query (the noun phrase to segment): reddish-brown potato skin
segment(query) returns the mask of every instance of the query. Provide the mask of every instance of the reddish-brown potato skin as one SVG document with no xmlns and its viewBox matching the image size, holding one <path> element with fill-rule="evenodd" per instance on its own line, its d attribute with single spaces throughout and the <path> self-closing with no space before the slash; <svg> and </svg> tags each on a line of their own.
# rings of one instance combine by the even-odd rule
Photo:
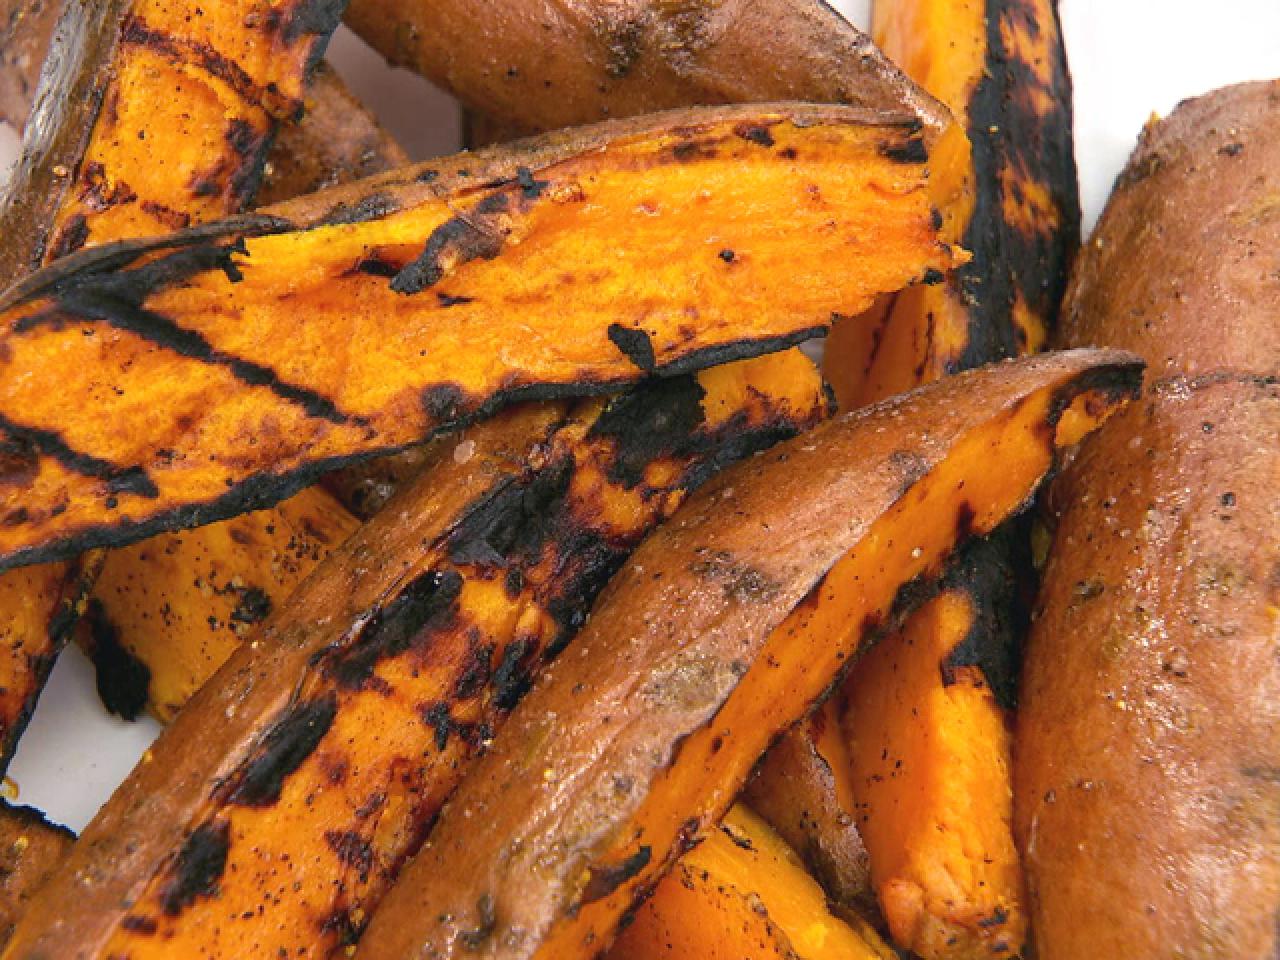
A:
<svg viewBox="0 0 1280 960">
<path fill-rule="evenodd" d="M 1280 84 L 1280 80 L 1236 85 L 1181 104 L 1168 118 L 1146 126 L 1090 241 L 1082 249 L 1063 307 L 1059 344 L 1068 346 L 1113 345 L 1135 351 L 1149 360 L 1151 380 L 1179 372 L 1193 375 L 1235 369 L 1274 376 L 1280 369 L 1280 184 Z"/>
<path fill-rule="evenodd" d="M 953 378 L 828 424 L 721 474 L 643 544 L 609 585 L 576 643 L 547 670 L 444 810 L 429 841 L 375 915 L 359 946 L 364 958 L 591 957 L 609 945 L 620 921 L 685 847 L 724 813 L 770 740 L 819 699 L 863 637 L 885 625 L 899 587 L 930 574 L 955 543 L 984 532 L 1024 501 L 1060 443 L 1076 438 L 1136 390 L 1139 372 L 1126 354 L 1072 353 L 1017 361 Z M 919 516 L 951 515 L 955 523 L 923 525 Z M 986 470 L 994 453 L 1003 459 L 1001 472 Z M 1074 412 L 1053 424 L 1067 403 Z"/>
<path fill-rule="evenodd" d="M 1275 618 L 1280 601 L 1280 385 L 1269 379 L 1226 374 L 1166 381 L 1100 431 L 1053 487 L 1051 504 L 1058 525 L 1023 677 L 1015 766 L 1016 826 L 1028 873 L 1039 956 L 1045 960 L 1088 957 L 1269 959 L 1275 955 L 1280 883 L 1280 641 Z"/>
<path fill-rule="evenodd" d="M 680 106 L 787 99 L 850 104 L 920 114 L 934 132 L 946 125 L 947 110 L 908 78 L 829 5 L 806 0 L 719 0 L 715 3 L 660 0 L 562 0 L 554 4 L 531 0 L 478 3 L 472 0 L 354 0 L 345 21 L 393 64 L 410 67 L 454 93 L 469 107 L 498 122 L 498 129 L 526 134 Z"/>
<path fill-rule="evenodd" d="M 1118 342 L 1145 355 L 1157 379 L 1142 401 L 1101 431 L 1054 486 L 1049 503 L 1057 526 L 1027 652 L 1015 744 L 1015 828 L 1027 868 L 1039 957 L 1049 960 L 1094 956 L 1225 957 L 1267 960 L 1275 956 L 1280 898 L 1280 527 L 1280 396 L 1276 320 L 1279 302 L 1280 86 L 1271 81 L 1228 88 L 1180 105 L 1169 118 L 1148 126 L 1081 260 L 1065 305 L 1061 343 Z"/>
<path fill-rule="evenodd" d="M 66 828 L 49 822 L 40 811 L 30 807 L 12 805 L 0 800 L 0 948 L 6 943 L 31 898 L 61 864 L 75 839 L 74 834 Z"/>
<path fill-rule="evenodd" d="M 18 130 L 22 129 L 33 102 L 41 68 L 62 6 L 62 0 L 0 0 L 0 123 L 7 123 Z"/>
</svg>

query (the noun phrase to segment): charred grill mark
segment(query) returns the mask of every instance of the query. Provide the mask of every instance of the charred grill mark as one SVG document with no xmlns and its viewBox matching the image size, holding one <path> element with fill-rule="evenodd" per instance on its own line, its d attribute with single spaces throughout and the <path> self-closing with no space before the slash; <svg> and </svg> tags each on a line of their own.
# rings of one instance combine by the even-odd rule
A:
<svg viewBox="0 0 1280 960">
<path fill-rule="evenodd" d="M 561 458 L 541 469 L 507 481 L 473 507 L 451 531 L 446 545 L 451 563 L 498 568 L 536 562 L 542 553 L 544 545 L 555 532 L 555 519 L 562 513 L 563 503 L 573 476 L 574 464 L 570 458 Z"/>
<path fill-rule="evenodd" d="M 95 598 L 90 600 L 85 613 L 85 619 L 90 631 L 90 656 L 95 668 L 96 688 L 101 701 L 108 711 L 129 721 L 136 720 L 148 703 L 151 672 L 148 666 L 131 653 L 121 642 L 118 628 L 109 618 L 101 603 Z"/>
<path fill-rule="evenodd" d="M 225 870 L 229 844 L 229 822 L 215 821 L 197 827 L 189 836 L 176 857 L 171 874 L 160 895 L 161 906 L 166 915 L 176 916 L 199 899 L 218 896 L 220 880 Z"/>
<path fill-rule="evenodd" d="M 5 446 L 9 449 L 33 451 L 40 455 L 49 457 L 70 472 L 105 481 L 109 493 L 127 492 L 150 498 L 158 496 L 159 491 L 141 466 L 123 467 L 72 448 L 56 431 L 20 425 L 0 412 L 0 436 L 6 436 Z M 21 462 L 30 463 L 29 457 Z"/>
<path fill-rule="evenodd" d="M 246 386 L 266 388 L 283 401 L 299 406 L 308 416 L 339 425 L 361 422 L 340 412 L 332 400 L 309 388 L 284 381 L 271 367 L 216 349 L 201 333 L 183 328 L 169 318 L 142 306 L 147 298 L 158 291 L 199 274 L 222 270 L 233 283 L 241 277 L 232 255 L 243 250 L 243 245 L 206 244 L 179 251 L 142 267 L 113 274 L 70 277 L 53 292 L 62 311 L 46 311 L 22 318 L 12 328 L 19 335 L 39 326 L 64 322 L 65 315 L 104 322 L 185 358 L 226 369 Z"/>
<path fill-rule="evenodd" d="M 606 474 L 610 481 L 631 489 L 643 482 L 646 466 L 661 458 L 687 456 L 703 452 L 711 445 L 711 440 L 701 428 L 706 422 L 702 405 L 706 392 L 694 376 L 686 375 L 662 380 L 622 395 L 610 402 L 588 432 L 588 440 L 604 439 L 613 442 L 615 455 L 608 462 Z"/>
<path fill-rule="evenodd" d="M 460 295 L 451 295 L 441 291 L 437 291 L 436 295 L 439 303 L 442 308 L 446 308 L 468 304 L 474 302 L 474 298 Z"/>
<path fill-rule="evenodd" d="M 152 200 L 141 201 L 140 208 L 159 223 L 171 230 L 180 230 L 189 226 L 191 219 L 190 214 L 172 208 Z"/>
<path fill-rule="evenodd" d="M 968 134 L 971 142 L 976 192 L 974 209 L 961 244 L 975 256 L 952 275 L 962 295 L 971 306 L 968 344 L 947 371 L 954 372 L 1017 355 L 1023 350 L 1018 325 L 1011 320 L 1013 306 L 1019 298 L 1051 328 L 1065 290 L 1068 265 L 1079 243 L 1079 204 L 1072 135 L 1070 81 L 1060 43 L 1049 51 L 1052 78 L 1047 100 L 1055 105 L 1049 115 L 1041 116 L 1032 109 L 1025 91 L 1043 87 L 1032 66 L 1011 55 L 1001 29 L 1019 10 L 993 0 L 986 3 L 986 66 L 969 104 Z M 1003 212 L 1004 190 L 1001 172 L 1008 170 L 1018 179 L 1039 183 L 1049 192 L 1058 220 L 1030 233 L 1008 222 Z"/>
<path fill-rule="evenodd" d="M 740 123 L 734 127 L 734 133 L 742 139 L 762 147 L 769 148 L 775 145 L 775 140 L 766 124 L 746 123 Z"/>
<path fill-rule="evenodd" d="M 263 590 L 256 586 L 238 588 L 239 598 L 230 616 L 232 622 L 247 624 L 254 624 L 265 620 L 272 608 L 271 597 Z"/>
<path fill-rule="evenodd" d="M 355 270 L 368 275 L 388 279 L 395 277 L 400 271 L 402 267 L 375 255 L 369 255 L 356 264 Z"/>
<path fill-rule="evenodd" d="M 651 338 L 647 332 L 642 329 L 628 327 L 613 322 L 608 328 L 607 333 L 608 338 L 637 368 L 646 373 L 653 373 L 656 368 L 656 356 Z"/>
<path fill-rule="evenodd" d="M 493 674 L 494 697 L 493 702 L 497 709 L 507 711 L 513 709 L 531 688 L 533 681 L 533 670 L 529 657 L 536 647 L 535 641 L 528 638 L 521 638 L 512 641 L 504 650 L 501 661 Z"/>
<path fill-rule="evenodd" d="M 433 731 L 435 747 L 439 751 L 443 751 L 447 746 L 450 733 L 453 728 L 453 721 L 449 704 L 443 701 L 438 701 L 433 703 L 420 706 L 418 711 L 423 723 Z"/>
<path fill-rule="evenodd" d="M 477 259 L 491 260 L 499 256 L 512 229 L 516 216 L 525 213 L 532 202 L 542 192 L 520 185 L 517 190 L 505 189 L 480 200 L 469 212 L 457 214 L 434 229 L 430 235 L 420 256 L 400 271 L 390 284 L 392 290 L 403 295 L 413 295 L 433 286 L 458 267 Z M 544 185 L 542 181 L 529 181 Z"/>
<path fill-rule="evenodd" d="M 83 248 L 89 237 L 89 230 L 86 216 L 80 212 L 70 216 L 57 233 L 55 239 L 48 249 L 47 256 L 49 260 L 57 260 Z"/>
<path fill-rule="evenodd" d="M 325 672 L 343 689 L 362 690 L 368 685 L 379 663 L 398 656 L 408 650 L 426 631 L 444 627 L 454 619 L 462 586 L 462 577 L 455 571 L 429 571 L 414 578 L 392 599 L 359 627 L 354 637 L 348 637 L 335 649 L 331 649 L 322 655 Z"/>
<path fill-rule="evenodd" d="M 492 672 L 492 659 L 496 649 L 494 644 L 477 644 L 473 642 L 466 661 L 455 684 L 453 693 L 455 698 L 461 700 L 471 699 L 479 694 L 489 682 Z"/>
<path fill-rule="evenodd" d="M 966 634 L 939 664 L 942 683 L 949 686 L 956 681 L 958 668 L 979 667 L 998 705 L 1007 712 L 1016 709 L 1021 646 L 1020 641 L 1029 625 L 1035 584 L 1020 572 L 1033 569 L 1025 523 L 1016 519 L 1004 524 L 988 537 L 974 542 L 965 549 L 938 586 L 941 592 L 960 591 L 968 598 L 973 618 Z"/>
<path fill-rule="evenodd" d="M 458 385 L 453 383 L 440 383 L 423 389 L 420 393 L 420 407 L 433 423 L 442 423 L 457 420 L 476 408 L 480 401 Z"/>
<path fill-rule="evenodd" d="M 903 140 L 887 141 L 879 145 L 879 153 L 894 163 L 919 165 L 928 162 L 928 155 L 926 146 L 922 138 L 917 136 L 913 136 Z"/>
<path fill-rule="evenodd" d="M 221 791 L 226 803 L 249 807 L 268 807 L 278 802 L 285 782 L 314 751 L 331 726 L 337 711 L 336 695 L 329 694 L 318 699 L 302 701 L 286 709 L 262 737 L 251 755 Z"/>
<path fill-rule="evenodd" d="M 129 14 L 121 27 L 121 43 L 150 50 L 161 57 L 197 67 L 223 83 L 249 105 L 262 109 L 281 120 L 298 116 L 303 105 L 300 100 L 283 96 L 274 86 L 264 88 L 242 67 L 205 42 L 177 36 L 153 28 L 135 14 Z"/>
<path fill-rule="evenodd" d="M 285 21 L 282 33 L 282 37 L 286 43 L 292 44 L 304 35 L 311 35 L 326 41 L 336 28 L 347 5 L 347 0 L 299 0 L 290 17 Z M 323 43 L 320 49 L 312 55 L 316 59 L 323 55 Z"/>
<path fill-rule="evenodd" d="M 651 862 L 652 850 L 648 845 L 641 845 L 636 852 L 617 865 L 594 865 L 589 868 L 589 878 L 584 888 L 579 903 L 580 907 L 607 897 L 641 872 Z"/>
<path fill-rule="evenodd" d="M 357 871 L 361 883 L 367 882 L 374 860 L 372 845 L 356 831 L 346 830 L 329 830 L 324 833 L 326 843 L 341 863 Z"/>
</svg>

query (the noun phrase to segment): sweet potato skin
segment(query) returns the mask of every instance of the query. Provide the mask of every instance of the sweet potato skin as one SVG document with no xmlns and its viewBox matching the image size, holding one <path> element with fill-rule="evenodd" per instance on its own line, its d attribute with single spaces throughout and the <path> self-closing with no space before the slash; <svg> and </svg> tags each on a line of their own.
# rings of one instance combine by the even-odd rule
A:
<svg viewBox="0 0 1280 960">
<path fill-rule="evenodd" d="M 822 887 L 806 873 L 798 856 L 764 820 L 740 803 L 728 811 L 723 821 L 675 864 L 606 955 L 609 960 L 736 960 L 746 957 L 789 957 L 817 960 L 844 958 L 848 960 L 893 960 L 894 955 L 873 931 L 852 928 L 832 912 Z"/>
<path fill-rule="evenodd" d="M 779 349 L 825 330 L 835 304 L 854 306 L 953 261 L 953 251 L 939 239 L 923 187 L 926 171 L 917 150 L 900 163 L 898 147 L 921 140 L 915 122 L 818 105 L 753 106 L 667 113 L 562 135 L 523 147 L 426 166 L 299 204 L 284 204 L 255 219 L 196 229 L 164 241 L 180 246 L 160 259 L 118 267 L 137 253 L 106 247 L 52 268 L 11 291 L 0 344 L 23 377 L 4 381 L 0 409 L 12 429 L 29 424 L 27 481 L 4 490 L 0 566 L 50 559 L 87 546 L 126 543 L 167 528 L 205 523 L 277 501 L 326 469 L 422 440 L 515 399 L 601 393 L 641 380 Z M 775 227 L 784 215 L 796 230 L 808 222 L 814 238 L 798 261 Z M 89 428 L 70 396 L 91 394 L 100 415 Z M 305 364 L 298 361 L 298 336 L 309 340 Z M 565 264 L 593 262 L 582 278 Z M 356 354 L 346 348 L 355 341 L 378 347 Z M 57 367 L 57 397 L 44 389 Z M 78 333 L 85 320 L 101 335 Z M 164 425 L 181 433 L 163 440 Z"/>
<path fill-rule="evenodd" d="M 957 541 L 984 531 L 1023 501 L 1051 461 L 1053 448 L 1099 422 L 1110 405 L 1135 392 L 1139 373 L 1127 355 L 1066 353 L 967 374 L 826 425 L 725 472 L 688 501 L 685 509 L 646 541 L 611 583 L 569 656 L 559 657 L 516 711 L 444 811 L 429 840 L 375 916 L 360 945 L 366 958 L 592 956 L 611 942 L 621 919 L 681 852 L 724 813 L 772 737 L 798 719 L 825 691 L 864 635 L 884 626 L 900 587 L 933 569 Z M 916 510 L 963 517 L 956 525 L 915 523 Z M 999 475 L 983 468 L 994 456 L 1002 462 Z M 1056 429 L 1052 411 L 1071 408 Z"/>
<path fill-rule="evenodd" d="M 1273 279 L 1280 268 L 1280 222 L 1276 198 L 1280 188 L 1280 80 L 1232 86 L 1182 104 L 1165 119 L 1148 125 L 1117 184 L 1090 242 L 1082 250 L 1063 311 L 1060 343 L 1069 345 L 1114 344 L 1139 353 L 1150 362 L 1153 377 L 1232 370 L 1274 375 L 1280 370 L 1280 326 L 1271 321 L 1280 307 L 1280 293 Z"/>
<path fill-rule="evenodd" d="M 249 944 L 261 952 L 339 952 L 358 938 L 363 922 L 477 750 L 487 742 L 546 657 L 554 656 L 586 617 L 589 602 L 636 541 L 722 463 L 789 435 L 826 412 L 827 400 L 813 364 L 795 351 L 665 381 L 611 402 L 589 401 L 568 417 L 558 404 L 537 405 L 474 428 L 451 444 L 448 456 L 320 568 L 194 700 L 85 835 L 75 862 L 99 880 L 78 890 L 91 901 L 73 926 L 65 926 L 53 892 L 43 915 L 34 908 L 31 936 L 57 955 L 146 957 L 171 951 L 241 957 Z M 216 868 L 192 881 L 183 850 L 220 850 Z M 191 751 L 192 730 L 204 730 L 201 751 Z M 206 751 L 210 728 L 221 733 Z M 135 890 L 122 908 L 121 889 Z"/>
<path fill-rule="evenodd" d="M 857 825 L 851 767 L 835 698 L 828 698 L 782 737 L 765 755 L 743 791 L 743 799 L 802 857 L 834 901 L 865 916 L 874 916 L 877 909 L 871 883 L 869 858 Z"/>
<path fill-rule="evenodd" d="M 66 828 L 49 822 L 39 811 L 33 808 L 0 802 L 0 949 L 7 942 L 15 925 L 25 910 L 28 902 L 61 864 L 75 839 L 74 834 Z"/>
<path fill-rule="evenodd" d="M 0 0 L 0 123 L 6 123 L 18 130 L 22 130 L 33 103 L 40 72 L 61 10 L 61 0 Z"/>
<path fill-rule="evenodd" d="M 1050 960 L 1095 955 L 1272 957 L 1277 949 L 1275 921 L 1280 902 L 1280 791 L 1275 775 L 1280 741 L 1280 640 L 1276 626 L 1279 517 L 1274 490 L 1279 473 L 1275 313 L 1278 292 L 1264 278 L 1275 273 L 1277 168 L 1280 142 L 1271 123 L 1280 107 L 1274 82 L 1227 88 L 1183 104 L 1146 130 L 1082 258 L 1064 310 L 1063 341 L 1111 339 L 1139 348 L 1162 377 L 1140 402 L 1091 441 L 1050 492 L 1056 525 L 1040 605 L 1027 650 L 1016 739 L 1015 822 L 1027 869 L 1040 957 Z"/>
<path fill-rule="evenodd" d="M 532 0 L 479 4 L 465 0 L 354 0 L 345 21 L 393 64 L 410 67 L 457 95 L 467 106 L 498 122 L 505 130 L 526 134 L 680 106 L 789 99 L 836 103 L 918 115 L 934 133 L 946 125 L 946 109 L 904 76 L 869 40 L 827 5 L 796 0 L 725 0 L 715 3 L 667 3 L 660 0 L 571 0 L 550 5 Z"/>
<path fill-rule="evenodd" d="M 1017 827 L 1028 870 L 1039 955 L 1047 960 L 1101 955 L 1158 957 L 1223 956 L 1261 960 L 1275 956 L 1280 889 L 1280 638 L 1277 628 L 1280 510 L 1275 493 L 1280 474 L 1280 387 L 1269 379 L 1222 375 L 1166 380 L 1089 443 L 1052 489 L 1056 528 L 1039 615 L 1028 645 L 1016 751 Z"/>
</svg>

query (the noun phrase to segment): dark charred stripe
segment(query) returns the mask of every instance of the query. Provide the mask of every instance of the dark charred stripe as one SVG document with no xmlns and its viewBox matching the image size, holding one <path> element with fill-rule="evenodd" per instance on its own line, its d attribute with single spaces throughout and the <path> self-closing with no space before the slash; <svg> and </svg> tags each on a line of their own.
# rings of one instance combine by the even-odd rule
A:
<svg viewBox="0 0 1280 960">
<path fill-rule="evenodd" d="M 247 103 L 258 108 L 279 119 L 290 119 L 299 114 L 304 104 L 297 99 L 283 97 L 278 91 L 263 89 L 243 67 L 206 43 L 169 34 L 151 27 L 139 17 L 131 14 L 122 24 L 121 43 L 148 49 L 163 57 L 198 67 L 228 86 Z"/>
<path fill-rule="evenodd" d="M 200 898 L 216 897 L 225 868 L 229 846 L 229 822 L 216 821 L 198 827 L 190 834 L 176 858 L 170 875 L 160 895 L 161 908 L 168 916 L 176 916 Z"/>
<path fill-rule="evenodd" d="M 330 728 L 337 711 L 336 696 L 330 694 L 319 699 L 303 701 L 289 708 L 275 721 L 256 747 L 252 755 L 230 780 L 222 792 L 227 803 L 251 807 L 267 807 L 278 802 L 285 782 L 313 752 Z"/>
<path fill-rule="evenodd" d="M 88 278 L 123 270 L 148 254 L 170 249 L 182 250 L 207 245 L 213 241 L 230 237 L 245 238 L 280 233 L 295 229 L 295 225 L 283 218 L 262 214 L 247 214 L 193 227 L 169 235 L 108 243 L 89 248 L 55 262 L 13 284 L 0 295 L 0 310 L 9 310 L 45 296 L 56 296 L 58 291 L 68 286 L 85 282 Z"/>
<path fill-rule="evenodd" d="M 434 286 L 456 267 L 476 259 L 493 260 L 500 254 L 505 243 L 505 232 L 497 220 L 508 210 L 511 194 L 503 192 L 491 195 L 466 214 L 459 214 L 446 221 L 432 231 L 420 256 L 401 270 L 392 280 L 390 286 L 393 291 L 405 295 L 413 295 Z"/>
<path fill-rule="evenodd" d="M 78 213 L 71 216 L 57 232 L 54 240 L 48 249 L 47 256 L 53 261 L 69 255 L 81 249 L 89 239 L 89 230 L 86 215 Z"/>
<path fill-rule="evenodd" d="M 928 161 L 928 157 L 926 145 L 921 137 L 913 137 L 900 141 L 891 141 L 882 143 L 879 149 L 882 156 L 896 163 L 905 164 L 923 164 Z"/>
<path fill-rule="evenodd" d="M 111 493 L 127 492 L 150 498 L 158 496 L 158 491 L 142 467 L 123 467 L 73 448 L 55 431 L 18 424 L 0 412 L 0 433 L 8 437 L 7 446 L 28 449 L 50 458 L 72 473 L 105 481 Z"/>
<path fill-rule="evenodd" d="M 95 547 L 117 547 L 172 530 L 200 526 L 274 505 L 318 481 L 324 474 L 382 456 L 394 455 L 446 432 L 467 426 L 515 403 L 594 396 L 617 392 L 635 382 L 629 377 L 585 381 L 522 384 L 488 395 L 465 395 L 454 384 L 448 387 L 464 398 L 454 419 L 432 422 L 413 443 L 368 447 L 356 453 L 317 459 L 285 473 L 265 472 L 247 477 L 217 497 L 156 512 L 139 521 L 123 518 L 115 522 L 87 524 L 60 534 L 58 538 L 0 555 L 0 572 L 19 566 L 68 559 Z M 704 348 L 659 368 L 658 376 L 673 376 L 782 349 L 826 333 L 826 325 L 779 337 L 745 340 Z M 792 435 L 795 427 L 779 423 L 777 437 Z"/>
<path fill-rule="evenodd" d="M 645 844 L 624 861 L 615 865 L 594 865 L 589 868 L 589 877 L 581 895 L 579 906 L 583 906 L 607 897 L 638 874 L 649 864 L 652 854 L 651 848 Z"/>
<path fill-rule="evenodd" d="M 952 275 L 966 301 L 971 304 L 968 344 L 949 369 L 950 373 L 1019 355 L 1025 349 L 1010 313 L 1018 296 L 1052 328 L 1065 289 L 1069 264 L 1079 244 L 1080 211 L 1072 134 L 1071 88 L 1055 5 L 1050 5 L 1054 23 L 1039 27 L 1053 30 L 1058 41 L 1051 52 L 1052 87 L 1044 99 L 1053 105 L 1048 115 L 1037 115 L 1028 91 L 1043 87 L 1030 66 L 1013 55 L 1004 42 L 1003 27 L 1013 16 L 1025 21 L 1025 5 L 986 0 L 986 61 L 983 76 L 970 100 L 968 132 L 971 143 L 976 193 L 974 209 L 961 244 L 975 256 Z M 1038 231 L 1029 234 L 1005 222 L 1001 171 L 1010 170 L 1021 180 L 1039 183 L 1047 189 L 1060 217 L 1053 233 Z"/>
<path fill-rule="evenodd" d="M 741 123 L 734 127 L 734 133 L 741 138 L 756 145 L 767 148 L 774 146 L 775 141 L 767 125 L 752 123 Z"/>
<path fill-rule="evenodd" d="M 356 870 L 362 883 L 366 882 L 374 861 L 374 853 L 371 844 L 356 831 L 344 831 L 330 830 L 325 832 L 326 843 L 335 854 L 341 863 Z"/>
<path fill-rule="evenodd" d="M 136 720 L 148 703 L 151 674 L 149 667 L 135 656 L 121 643 L 118 628 L 108 617 L 100 601 L 94 598 L 89 601 L 84 617 L 89 628 L 89 655 L 94 665 L 97 692 L 106 710 L 129 721 Z"/>
<path fill-rule="evenodd" d="M 637 368 L 647 373 L 651 373 L 655 370 L 656 358 L 650 335 L 642 329 L 628 327 L 613 322 L 608 328 L 607 333 L 608 338 Z"/>
<path fill-rule="evenodd" d="M 400 204 L 397 198 L 391 193 L 379 191 L 367 195 L 352 203 L 342 202 L 336 204 L 317 222 L 316 226 L 327 226 L 353 224 L 358 224 L 385 217 L 399 210 Z"/>
<path fill-rule="evenodd" d="M 444 627 L 454 619 L 463 579 L 456 571 L 448 570 L 443 572 L 429 571 L 414 578 L 387 603 L 362 622 L 353 636 L 344 639 L 337 648 L 326 651 L 323 656 L 324 669 L 341 687 L 353 690 L 365 689 L 380 661 L 397 657 L 421 640 L 426 632 Z"/>
<path fill-rule="evenodd" d="M 497 709 L 507 711 L 512 710 L 532 687 L 533 681 L 533 665 L 530 661 L 530 655 L 537 645 L 532 639 L 520 638 L 509 643 L 503 652 L 501 660 L 493 675 L 494 698 L 493 703 Z"/>
<path fill-rule="evenodd" d="M 1033 569 L 1026 522 L 1016 519 L 1004 524 L 988 537 L 971 543 L 954 563 L 939 585 L 940 592 L 960 592 L 968 599 L 973 615 L 970 629 L 939 665 L 942 682 L 948 686 L 956 681 L 956 670 L 965 667 L 979 667 L 1000 708 L 1009 711 L 1016 709 L 1019 665 L 1021 660 L 1021 640 L 1030 623 L 1034 582 L 1022 573 Z"/>
<path fill-rule="evenodd" d="M 705 423 L 705 412 L 702 407 L 705 391 L 693 374 L 661 380 L 612 400 L 588 431 L 588 439 L 604 439 L 612 442 L 616 455 L 608 462 L 607 475 L 610 481 L 631 489 L 643 482 L 645 470 L 649 464 L 664 458 L 695 454 L 713 442 L 701 428 Z"/>
<path fill-rule="evenodd" d="M 563 503 L 574 473 L 574 463 L 565 457 L 541 469 L 507 481 L 474 505 L 452 530 L 446 543 L 450 561 L 456 564 L 498 568 L 536 563 L 541 556 L 544 545 L 556 535 L 556 519 L 563 511 Z"/>
</svg>

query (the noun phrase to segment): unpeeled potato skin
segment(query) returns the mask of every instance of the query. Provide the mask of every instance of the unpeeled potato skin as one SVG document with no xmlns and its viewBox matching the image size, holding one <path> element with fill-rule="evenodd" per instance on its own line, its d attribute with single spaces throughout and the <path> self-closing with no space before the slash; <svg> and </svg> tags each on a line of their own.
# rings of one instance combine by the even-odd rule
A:
<svg viewBox="0 0 1280 960">
<path fill-rule="evenodd" d="M 13 805 L 0 801 L 0 948 L 6 943 L 13 929 L 25 910 L 27 902 L 61 864 L 75 838 L 70 830 L 50 822 L 34 808 Z"/>
</svg>

